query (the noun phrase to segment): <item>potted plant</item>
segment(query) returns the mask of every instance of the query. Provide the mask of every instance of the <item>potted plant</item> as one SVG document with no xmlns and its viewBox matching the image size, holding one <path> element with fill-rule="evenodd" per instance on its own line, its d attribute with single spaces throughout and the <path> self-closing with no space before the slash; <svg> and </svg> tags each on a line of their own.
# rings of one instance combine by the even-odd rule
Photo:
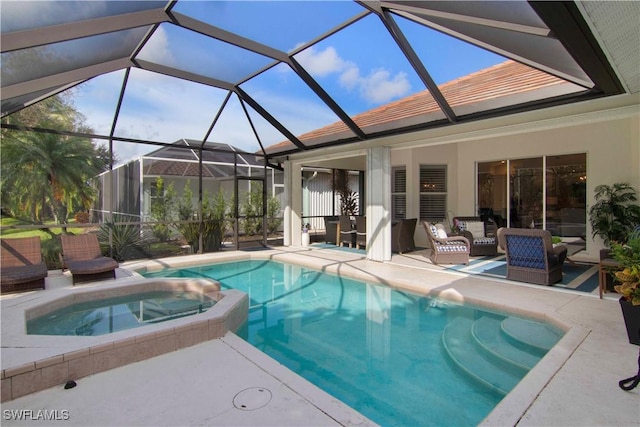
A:
<svg viewBox="0 0 640 427">
<path fill-rule="evenodd" d="M 640 237 L 631 237 L 624 244 L 615 242 L 611 243 L 611 255 L 618 264 L 620 269 L 614 273 L 616 285 L 614 287 L 615 291 L 621 295 L 620 302 L 628 332 L 630 342 L 640 346 Z"/>
<path fill-rule="evenodd" d="M 636 225 L 640 223 L 640 207 L 637 203 L 637 195 L 636 190 L 627 183 L 616 183 L 610 186 L 608 185 L 599 185 L 594 189 L 595 193 L 594 197 L 596 202 L 592 205 L 589 211 L 590 224 L 592 228 L 592 237 L 600 236 L 608 247 L 613 242 L 624 242 L 626 238 Z"/>
<path fill-rule="evenodd" d="M 592 237 L 600 236 L 603 240 L 606 247 L 610 247 L 612 242 L 624 243 L 627 237 L 636 225 L 640 223 L 640 207 L 637 203 L 637 191 L 627 183 L 615 183 L 611 185 L 596 185 L 594 197 L 596 201 L 589 210 L 589 219 L 592 230 Z M 610 249 L 606 248 L 600 251 L 600 259 L 610 258 Z M 606 275 L 606 287 L 610 290 L 613 284 L 612 276 Z"/>
<path fill-rule="evenodd" d="M 613 287 L 621 296 L 619 300 L 626 328 L 629 341 L 631 344 L 640 345 L 640 227 L 637 227 L 627 240 L 625 244 L 614 242 L 611 245 L 611 250 L 612 256 L 620 266 L 621 270 L 615 272 L 615 280 L 618 284 Z M 638 375 L 619 381 L 619 387 L 627 391 L 634 389 L 640 382 L 640 356 L 638 358 L 639 370 Z"/>
</svg>

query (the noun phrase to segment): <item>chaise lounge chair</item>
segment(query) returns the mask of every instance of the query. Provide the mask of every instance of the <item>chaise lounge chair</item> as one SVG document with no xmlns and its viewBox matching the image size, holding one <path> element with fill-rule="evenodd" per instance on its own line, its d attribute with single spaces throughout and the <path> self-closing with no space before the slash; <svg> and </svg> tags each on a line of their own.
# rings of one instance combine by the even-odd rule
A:
<svg viewBox="0 0 640 427">
<path fill-rule="evenodd" d="M 17 292 L 45 288 L 45 278 L 48 275 L 47 268 L 42 258 L 40 237 L 36 236 L 32 237 L 0 239 L 1 250 L 0 287 L 2 293 Z"/>
<path fill-rule="evenodd" d="M 562 266 L 567 255 L 567 248 L 563 246 L 558 246 L 554 248 L 551 239 L 551 234 L 548 230 L 512 228 L 502 228 L 498 230 L 499 245 L 506 251 L 507 265 L 507 279 L 512 280 L 544 285 L 551 285 L 562 280 Z"/>
<path fill-rule="evenodd" d="M 66 235 L 62 234 L 61 238 L 63 253 L 63 268 L 68 268 L 72 275 L 73 284 L 110 278 L 115 278 L 115 270 L 118 266 L 117 262 L 111 258 L 102 255 L 97 238 L 96 234 Z"/>
<path fill-rule="evenodd" d="M 468 239 L 462 236 L 447 236 L 445 231 L 423 220 L 423 225 L 427 233 L 428 239 L 431 245 L 431 250 L 430 259 L 436 264 L 469 264 L 470 243 Z"/>
</svg>

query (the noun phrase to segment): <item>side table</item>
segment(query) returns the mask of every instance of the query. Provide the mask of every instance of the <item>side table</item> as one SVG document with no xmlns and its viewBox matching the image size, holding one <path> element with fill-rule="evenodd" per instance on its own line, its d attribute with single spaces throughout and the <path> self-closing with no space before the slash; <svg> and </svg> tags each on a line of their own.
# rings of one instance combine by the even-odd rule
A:
<svg viewBox="0 0 640 427">
<path fill-rule="evenodd" d="M 606 267 L 615 268 L 621 269 L 621 265 L 615 260 L 611 258 L 605 258 L 599 261 L 599 296 L 601 300 L 603 297 L 603 293 L 606 293 L 606 281 L 607 283 L 606 277 L 608 273 Z"/>
</svg>

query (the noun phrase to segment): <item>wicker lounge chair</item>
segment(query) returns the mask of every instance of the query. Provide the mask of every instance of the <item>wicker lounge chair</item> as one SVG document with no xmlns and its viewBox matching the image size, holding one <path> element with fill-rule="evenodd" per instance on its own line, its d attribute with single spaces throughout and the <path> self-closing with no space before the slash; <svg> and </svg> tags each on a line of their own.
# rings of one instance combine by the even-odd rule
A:
<svg viewBox="0 0 640 427">
<path fill-rule="evenodd" d="M 360 248 L 362 246 L 366 246 L 366 216 L 356 216 L 356 248 Z"/>
<path fill-rule="evenodd" d="M 497 231 L 501 247 L 505 249 L 507 260 L 507 279 L 544 285 L 551 285 L 562 280 L 562 266 L 567 255 L 567 248 L 563 246 L 552 247 L 551 234 L 548 230 L 512 228 L 502 228 Z"/>
<path fill-rule="evenodd" d="M 469 240 L 462 236 L 455 236 L 445 237 L 446 233 L 443 229 L 439 230 L 436 226 L 425 221 L 422 222 L 431 245 L 431 250 L 430 259 L 437 264 L 468 264 L 469 260 L 470 246 Z"/>
<path fill-rule="evenodd" d="M 483 222 L 480 217 L 453 217 L 453 225 L 458 228 L 459 234 L 467 238 L 471 244 L 470 251 L 470 256 L 491 256 L 497 254 L 497 248 L 496 225 L 491 219 L 490 222 Z"/>
<path fill-rule="evenodd" d="M 391 238 L 392 244 L 392 251 L 401 254 L 407 252 L 415 251 L 414 235 L 417 222 L 417 218 L 410 218 L 408 219 L 403 219 L 395 221 L 392 224 Z"/>
<path fill-rule="evenodd" d="M 63 253 L 63 268 L 68 268 L 72 274 L 73 284 L 110 278 L 115 278 L 115 270 L 118 266 L 117 262 L 111 258 L 102 255 L 97 238 L 96 234 L 66 235 L 62 234 L 61 238 Z"/>
<path fill-rule="evenodd" d="M 17 292 L 45 288 L 45 278 L 48 275 L 47 268 L 42 258 L 40 237 L 34 236 L 35 237 L 18 238 L 0 239 L 1 251 L 0 287 L 2 293 Z"/>
<path fill-rule="evenodd" d="M 348 244 L 350 249 L 354 246 L 356 239 L 356 230 L 354 229 L 349 215 L 342 215 L 339 217 L 340 235 L 340 246 L 343 246 L 344 242 Z"/>
</svg>

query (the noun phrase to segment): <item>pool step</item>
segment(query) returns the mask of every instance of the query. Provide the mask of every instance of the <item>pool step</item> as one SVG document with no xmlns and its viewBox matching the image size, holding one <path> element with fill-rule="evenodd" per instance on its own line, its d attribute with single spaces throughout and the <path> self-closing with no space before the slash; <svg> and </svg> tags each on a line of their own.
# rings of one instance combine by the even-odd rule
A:
<svg viewBox="0 0 640 427">
<path fill-rule="evenodd" d="M 513 317 L 483 316 L 477 319 L 458 317 L 448 323 L 442 335 L 442 343 L 452 362 L 471 379 L 503 395 L 509 392 L 561 337 L 561 332 L 552 327 L 534 321 Z"/>
<path fill-rule="evenodd" d="M 539 361 L 542 355 L 538 351 L 532 352 L 514 343 L 513 340 L 506 336 L 503 331 L 503 318 L 484 316 L 474 322 L 472 326 L 472 335 L 480 350 L 485 356 L 506 364 L 524 375 Z"/>
<path fill-rule="evenodd" d="M 501 322 L 501 330 L 506 339 L 515 345 L 528 351 L 533 352 L 541 356 L 547 353 L 559 340 L 562 336 L 562 332 L 552 327 L 536 322 L 525 319 L 513 317 L 508 317 Z"/>
<path fill-rule="evenodd" d="M 473 337 L 472 331 L 474 320 L 462 317 L 457 317 L 447 324 L 442 334 L 442 342 L 445 350 L 453 363 L 470 378 L 476 382 L 501 395 L 505 395 L 520 381 L 524 374 L 521 370 L 514 369 L 510 366 L 501 366 L 493 357 L 488 357 L 478 349 L 478 344 Z"/>
</svg>

